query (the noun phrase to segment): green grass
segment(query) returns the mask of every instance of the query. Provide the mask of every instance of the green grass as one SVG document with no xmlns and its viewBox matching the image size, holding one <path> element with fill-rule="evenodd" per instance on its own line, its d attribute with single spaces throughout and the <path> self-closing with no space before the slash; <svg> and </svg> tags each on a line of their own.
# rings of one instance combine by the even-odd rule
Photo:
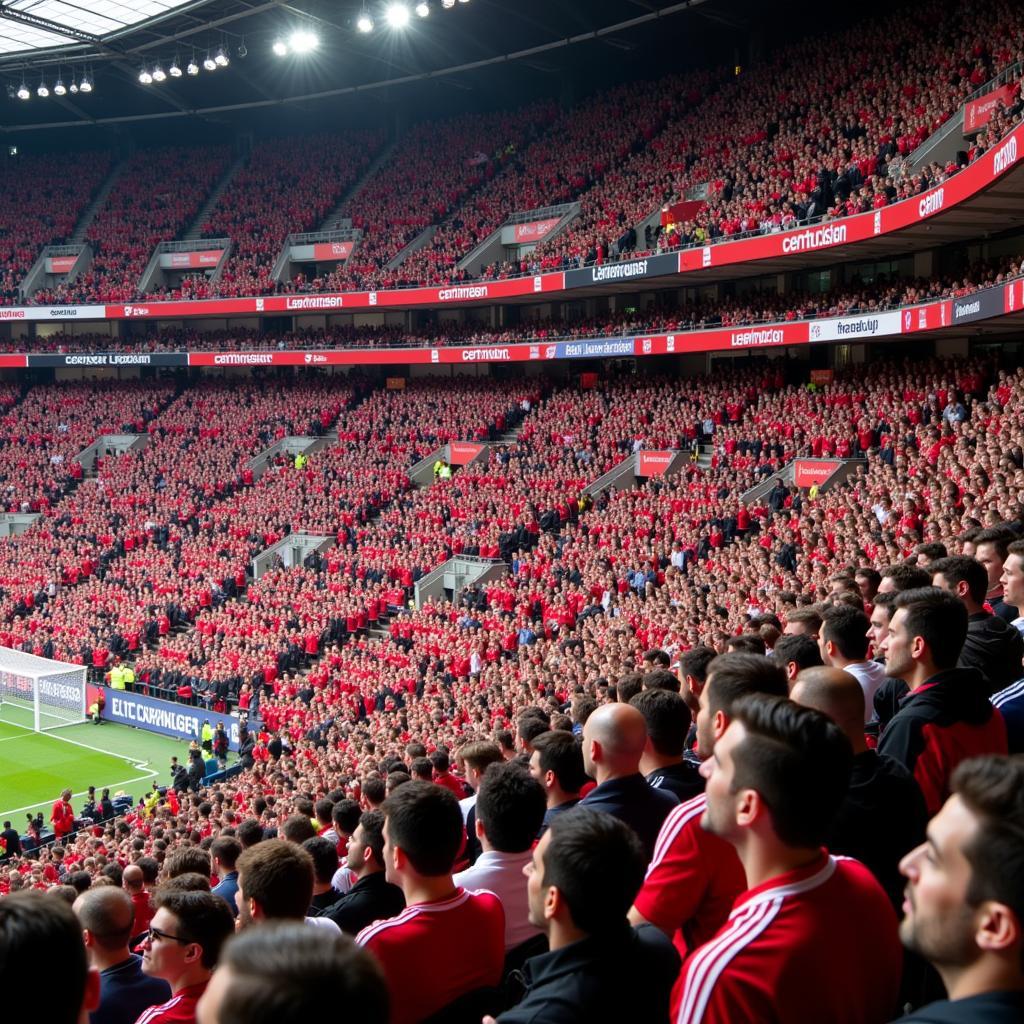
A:
<svg viewBox="0 0 1024 1024">
<path fill-rule="evenodd" d="M 187 742 L 114 723 L 70 725 L 50 732 L 34 733 L 22 725 L 0 720 L 0 817 L 9 816 L 17 828 L 22 826 L 29 811 L 43 810 L 46 820 L 53 802 L 64 788 L 70 787 L 74 793 L 73 806 L 79 812 L 88 786 L 110 787 L 112 795 L 121 789 L 136 799 L 149 789 L 153 779 L 163 786 L 169 782 L 168 766 L 172 755 L 186 759 Z"/>
</svg>

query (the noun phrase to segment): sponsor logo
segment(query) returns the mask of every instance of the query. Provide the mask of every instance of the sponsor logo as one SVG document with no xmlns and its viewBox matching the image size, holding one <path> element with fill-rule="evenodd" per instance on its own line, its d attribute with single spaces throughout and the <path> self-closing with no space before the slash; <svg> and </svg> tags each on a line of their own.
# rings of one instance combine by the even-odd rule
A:
<svg viewBox="0 0 1024 1024">
<path fill-rule="evenodd" d="M 69 355 L 64 357 L 65 365 L 72 366 L 103 366 L 108 365 L 108 356 L 103 353 L 98 355 Z"/>
<path fill-rule="evenodd" d="M 881 233 L 882 220 L 881 215 L 881 211 L 877 210 L 874 214 L 873 223 L 873 232 L 876 236 Z"/>
<path fill-rule="evenodd" d="M 340 256 L 344 258 L 348 256 L 351 250 L 351 243 L 340 243 L 336 242 L 331 244 L 331 250 L 332 254 Z"/>
<path fill-rule="evenodd" d="M 642 341 L 642 352 L 645 354 L 649 354 L 652 350 L 652 339 L 648 338 L 644 338 Z"/>
<path fill-rule="evenodd" d="M 542 292 L 542 277 L 539 275 L 535 275 L 533 278 L 533 289 L 535 293 Z"/>
<path fill-rule="evenodd" d="M 472 285 L 468 286 L 459 286 L 438 290 L 438 300 L 442 301 L 463 300 L 485 298 L 489 295 L 488 285 Z"/>
<path fill-rule="evenodd" d="M 434 348 L 435 349 L 431 349 L 431 363 L 438 363 L 440 362 L 438 349 Z"/>
<path fill-rule="evenodd" d="M 0 308 L 0 320 L 8 320 L 25 319 L 26 315 L 26 311 L 22 309 Z"/>
<path fill-rule="evenodd" d="M 927 307 L 921 307 L 918 311 L 918 328 L 921 329 L 928 327 Z"/>
<path fill-rule="evenodd" d="M 766 328 L 735 332 L 731 334 L 730 341 L 731 347 L 745 347 L 781 344 L 784 339 L 784 330 L 776 328 Z"/>
<path fill-rule="evenodd" d="M 109 357 L 111 365 L 150 365 L 152 361 L 150 354 L 126 354 L 116 353 Z"/>
<path fill-rule="evenodd" d="M 557 353 L 557 345 L 547 345 L 545 349 L 544 355 L 545 359 L 552 359 L 556 357 Z"/>
<path fill-rule="evenodd" d="M 796 471 L 798 486 L 807 486 L 812 482 L 822 483 L 834 474 L 841 464 L 834 462 L 819 464 L 802 462 L 797 464 Z"/>
<path fill-rule="evenodd" d="M 70 317 L 72 318 L 78 316 L 78 310 L 74 307 L 53 307 L 48 310 L 48 316 L 55 318 Z"/>
<path fill-rule="evenodd" d="M 905 332 L 910 330 L 912 322 L 911 312 L 907 309 L 903 314 L 903 328 Z"/>
<path fill-rule="evenodd" d="M 999 175 L 1017 161 L 1018 149 L 1016 137 L 1012 137 L 996 150 L 993 160 L 993 175 Z"/>
<path fill-rule="evenodd" d="M 505 348 L 481 348 L 479 349 L 463 349 L 461 354 L 463 361 L 506 361 L 511 359 L 511 355 L 509 349 Z"/>
<path fill-rule="evenodd" d="M 649 453 L 643 452 L 642 457 L 644 462 L 650 465 L 663 465 L 667 466 L 671 461 L 673 456 L 672 453 Z"/>
<path fill-rule="evenodd" d="M 940 188 L 933 193 L 922 198 L 919 203 L 918 210 L 920 218 L 924 218 L 942 209 L 944 202 L 944 189 Z"/>
<path fill-rule="evenodd" d="M 811 340 L 817 340 L 821 338 L 823 332 L 820 324 L 812 323 L 810 327 L 810 335 Z"/>
<path fill-rule="evenodd" d="M 954 316 L 957 318 L 968 316 L 980 313 L 981 309 L 981 304 L 980 300 L 975 300 L 965 303 L 955 303 L 954 308 Z"/>
<path fill-rule="evenodd" d="M 540 347 L 536 345 L 531 345 L 529 351 L 529 357 L 532 361 L 540 358 Z"/>
<path fill-rule="evenodd" d="M 710 267 L 712 263 L 712 250 L 711 246 L 704 246 L 702 250 L 702 268 Z"/>
<path fill-rule="evenodd" d="M 373 291 L 369 293 L 369 306 L 377 306 L 377 291 Z"/>
<path fill-rule="evenodd" d="M 312 361 L 312 354 L 308 352 L 304 354 L 304 362 L 309 365 Z"/>
<path fill-rule="evenodd" d="M 648 260 L 641 260 L 632 262 L 612 264 L 591 267 L 591 281 L 598 282 L 625 279 L 646 275 L 648 268 Z"/>
<path fill-rule="evenodd" d="M 876 318 L 861 318 L 861 319 L 850 321 L 841 321 L 837 323 L 836 328 L 837 332 L 840 336 L 847 335 L 858 335 L 862 334 L 873 335 L 879 333 L 880 321 Z"/>
<path fill-rule="evenodd" d="M 290 310 L 295 309 L 329 309 L 338 308 L 343 305 L 343 296 L 305 296 L 297 297 L 291 296 L 286 299 L 286 308 Z"/>
<path fill-rule="evenodd" d="M 819 228 L 809 229 L 784 237 L 782 243 L 782 248 L 785 253 L 810 251 L 818 248 L 844 243 L 847 238 L 847 226 L 842 224 L 832 224 Z"/>
<path fill-rule="evenodd" d="M 667 336 L 666 343 L 666 351 L 670 353 L 675 352 L 675 337 L 670 335 L 671 336 Z"/>
<path fill-rule="evenodd" d="M 125 305 L 123 309 L 125 317 L 142 316 L 149 316 L 150 312 L 149 308 L 129 305 Z"/>
<path fill-rule="evenodd" d="M 256 311 L 260 312 L 264 311 L 265 305 L 265 300 L 262 298 L 256 298 Z"/>
<path fill-rule="evenodd" d="M 214 356 L 214 365 L 233 365 L 237 366 L 258 365 L 272 365 L 274 361 L 274 355 L 270 353 L 219 353 Z"/>
<path fill-rule="evenodd" d="M 613 341 L 570 343 L 565 345 L 564 351 L 567 358 L 574 358 L 592 356 L 631 356 L 635 353 L 632 339 L 622 341 Z"/>
</svg>

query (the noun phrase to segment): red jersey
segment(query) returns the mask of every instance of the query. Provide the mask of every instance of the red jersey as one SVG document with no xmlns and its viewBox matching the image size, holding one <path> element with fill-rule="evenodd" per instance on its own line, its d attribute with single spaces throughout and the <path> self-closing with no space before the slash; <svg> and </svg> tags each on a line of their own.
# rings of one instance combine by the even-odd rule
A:
<svg viewBox="0 0 1024 1024">
<path fill-rule="evenodd" d="M 204 982 L 184 989 L 165 1003 L 150 1007 L 139 1016 L 135 1024 L 196 1024 L 196 1006 L 208 983 Z"/>
<path fill-rule="evenodd" d="M 135 913 L 133 928 L 133 935 L 138 935 L 149 929 L 149 924 L 155 912 L 152 906 L 150 893 L 145 890 L 130 895 Z"/>
<path fill-rule="evenodd" d="M 896 1011 L 902 963 L 896 916 L 882 888 L 864 865 L 851 859 L 831 857 L 825 853 L 811 865 L 782 875 L 741 895 L 719 935 L 692 954 L 683 967 L 681 1007 L 675 1019 L 678 1024 L 725 1024 L 738 1021 L 757 1021 L 763 1024 L 802 1024 L 809 1021 L 827 1021 L 831 1024 L 871 1024 L 892 1019 Z"/>
<path fill-rule="evenodd" d="M 391 995 L 391 1024 L 412 1024 L 432 1015 L 459 997 L 478 988 L 497 986 L 501 981 L 504 959 L 504 913 L 499 897 L 488 891 L 470 892 L 459 887 L 454 896 L 447 900 L 411 905 L 396 917 L 372 924 L 357 934 L 356 943 L 372 952 L 383 968 Z"/>
<path fill-rule="evenodd" d="M 54 833 L 58 838 L 71 832 L 74 822 L 74 814 L 72 809 L 70 803 L 65 803 L 62 798 L 53 803 L 53 805 L 50 819 L 53 825 Z"/>
</svg>

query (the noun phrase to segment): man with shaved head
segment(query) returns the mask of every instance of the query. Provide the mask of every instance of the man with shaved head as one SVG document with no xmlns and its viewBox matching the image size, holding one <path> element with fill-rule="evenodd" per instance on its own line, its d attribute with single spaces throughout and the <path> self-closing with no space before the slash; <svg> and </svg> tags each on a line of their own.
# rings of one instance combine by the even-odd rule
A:
<svg viewBox="0 0 1024 1024">
<path fill-rule="evenodd" d="M 89 888 L 76 899 L 73 908 L 82 928 L 84 941 L 90 964 L 100 972 L 100 1005 L 91 1015 L 89 1024 L 134 1024 L 143 1011 L 170 999 L 171 991 L 167 981 L 144 974 L 142 970 L 142 958 L 131 953 L 128 945 L 130 937 L 136 932 L 133 902 L 127 891 L 113 886 Z"/>
<path fill-rule="evenodd" d="M 584 727 L 582 748 L 585 770 L 598 784 L 578 805 L 609 813 L 632 827 L 644 846 L 649 861 L 652 856 L 658 833 L 667 815 L 678 803 L 677 797 L 666 790 L 653 788 L 640 772 L 640 762 L 645 749 L 647 734 L 646 722 L 642 713 L 630 704 L 615 703 L 601 706 L 589 716 Z"/>
<path fill-rule="evenodd" d="M 135 918 L 133 936 L 140 936 L 147 931 L 154 913 L 150 893 L 145 885 L 145 878 L 142 868 L 136 864 L 130 864 L 124 868 L 122 875 L 122 886 L 129 897 L 134 908 Z"/>
<path fill-rule="evenodd" d="M 854 758 L 849 790 L 831 830 L 827 845 L 831 852 L 852 856 L 869 868 L 886 891 L 896 908 L 902 905 L 904 882 L 899 872 L 899 862 L 905 854 L 923 841 L 928 818 L 922 793 L 907 769 L 897 761 L 867 747 L 864 735 L 864 693 L 859 681 L 846 671 L 832 667 L 808 668 L 799 674 L 790 695 L 796 703 L 816 709 L 831 718 L 852 744 Z"/>
</svg>

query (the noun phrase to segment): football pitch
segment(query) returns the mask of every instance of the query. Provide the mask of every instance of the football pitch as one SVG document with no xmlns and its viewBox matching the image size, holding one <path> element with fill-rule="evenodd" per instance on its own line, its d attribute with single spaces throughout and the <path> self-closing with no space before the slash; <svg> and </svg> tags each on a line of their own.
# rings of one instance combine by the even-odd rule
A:
<svg viewBox="0 0 1024 1024">
<path fill-rule="evenodd" d="M 24 829 L 26 813 L 42 810 L 47 823 L 51 806 L 64 788 L 70 787 L 74 795 L 72 803 L 76 813 L 81 809 L 88 786 L 109 787 L 112 795 L 122 790 L 136 801 L 154 784 L 166 785 L 170 779 L 169 767 L 171 755 L 187 760 L 188 742 L 113 723 L 81 723 L 42 733 L 36 733 L 23 726 L 0 720 L 0 821 L 10 819 L 16 828 Z"/>
</svg>

